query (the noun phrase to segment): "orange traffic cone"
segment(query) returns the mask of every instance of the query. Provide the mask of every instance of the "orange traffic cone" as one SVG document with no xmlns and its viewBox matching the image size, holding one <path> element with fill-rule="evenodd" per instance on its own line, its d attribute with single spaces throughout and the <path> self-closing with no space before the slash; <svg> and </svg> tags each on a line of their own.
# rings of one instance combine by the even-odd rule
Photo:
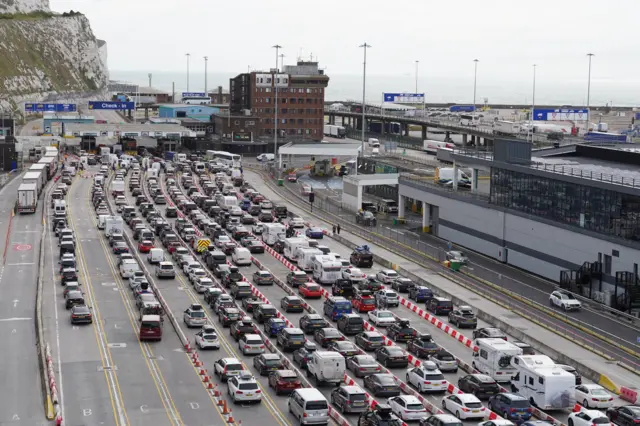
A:
<svg viewBox="0 0 640 426">
<path fill-rule="evenodd" d="M 232 410 L 229 411 L 229 416 L 227 421 L 230 425 L 231 424 L 235 423 L 235 421 L 233 417 Z"/>
<path fill-rule="evenodd" d="M 222 413 L 223 415 L 227 415 L 229 414 L 228 405 L 227 407 L 227 402 L 224 398 L 223 401 L 223 409 Z"/>
</svg>

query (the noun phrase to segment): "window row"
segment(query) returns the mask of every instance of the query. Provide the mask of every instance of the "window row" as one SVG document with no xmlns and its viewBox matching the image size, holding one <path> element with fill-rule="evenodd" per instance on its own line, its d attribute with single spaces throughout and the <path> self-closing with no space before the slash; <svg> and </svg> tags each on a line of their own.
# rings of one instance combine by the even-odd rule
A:
<svg viewBox="0 0 640 426">
<path fill-rule="evenodd" d="M 300 119 L 302 118 L 294 119 L 283 119 L 279 118 L 278 121 L 279 124 L 288 124 L 286 123 L 293 124 L 312 124 L 319 125 L 323 123 L 323 119 Z M 275 120 L 270 118 L 266 118 L 261 121 L 266 124 L 272 124 Z"/>
<path fill-rule="evenodd" d="M 490 198 L 492 204 L 597 232 L 640 242 L 640 196 L 624 194 L 611 190 L 582 185 L 505 170 L 493 168 L 491 177 Z"/>
<path fill-rule="evenodd" d="M 323 94 L 323 88 L 279 88 L 278 93 L 289 93 L 296 94 L 294 93 L 304 94 L 302 93 L 311 94 Z M 256 87 L 255 90 L 256 93 L 271 93 L 273 89 L 269 87 L 265 88 L 260 88 Z"/>
</svg>

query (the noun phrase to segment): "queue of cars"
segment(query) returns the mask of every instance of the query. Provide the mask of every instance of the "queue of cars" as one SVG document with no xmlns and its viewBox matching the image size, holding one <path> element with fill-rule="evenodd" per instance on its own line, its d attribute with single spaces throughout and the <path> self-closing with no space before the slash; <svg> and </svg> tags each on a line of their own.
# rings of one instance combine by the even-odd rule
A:
<svg viewBox="0 0 640 426">
<path fill-rule="evenodd" d="M 342 340 L 338 339 L 330 342 L 326 342 L 325 339 L 330 339 L 332 334 L 323 329 L 327 328 L 329 327 L 324 327 L 320 329 L 324 331 L 320 332 L 318 329 L 316 333 L 321 340 L 321 344 L 325 344 L 336 352 L 338 352 L 342 357 L 346 356 L 348 360 L 352 360 L 347 363 L 350 365 L 355 365 L 355 359 L 351 359 L 354 357 L 363 355 L 357 347 L 351 346 L 350 342 L 345 342 Z M 305 363 L 306 368 L 309 368 L 309 362 L 312 361 L 311 364 L 317 364 L 317 362 L 313 362 L 314 358 L 319 356 L 320 351 L 315 350 L 310 342 L 304 343 L 304 340 L 302 340 L 302 347 L 294 352 L 294 360 L 299 360 L 296 362 Z M 390 351 L 380 351 L 380 355 L 376 351 L 376 358 L 379 360 L 392 360 L 391 365 L 395 361 L 397 361 L 397 352 L 394 348 L 391 353 L 387 353 Z M 401 401 L 397 400 L 391 401 L 390 399 L 389 403 L 389 407 L 391 407 L 391 412 L 396 412 L 400 413 Z M 373 387 L 378 386 L 373 382 L 384 382 L 384 377 L 377 377 L 376 378 L 381 380 L 374 380 L 374 378 L 365 381 L 365 387 L 369 381 L 371 386 Z M 447 401 L 443 401 L 444 404 L 448 404 L 455 409 L 457 401 L 453 401 L 451 402 Z M 377 411 L 375 415 L 380 416 L 380 415 L 384 416 L 385 407 L 381 408 L 383 409 Z M 260 312 L 260 305 L 256 306 L 252 306 L 254 312 Z M 455 314 L 461 316 L 459 317 L 464 317 L 464 312 L 458 312 Z M 423 335 L 419 339 L 415 339 L 421 342 L 429 340 L 427 339 L 422 339 Z M 332 317 L 332 319 L 336 319 L 340 320 L 342 317 L 346 317 L 346 315 L 342 315 L 340 318 Z M 281 332 L 284 328 L 278 331 L 278 338 L 282 334 Z M 406 289 L 398 287 L 398 291 L 402 291 Z M 398 335 L 404 332 L 396 330 Z M 245 377 L 241 380 L 251 380 L 247 377 Z M 367 412 L 367 416 L 372 416 L 371 412 Z M 311 370 L 317 372 L 318 370 L 314 370 L 315 367 L 311 367 Z M 272 318 L 267 320 L 267 322 L 271 322 L 273 320 Z M 455 364 L 455 358 L 451 357 L 453 361 L 453 364 Z M 458 310 L 464 311 L 463 306 Z M 438 366 L 434 360 L 433 362 L 434 365 Z M 337 304 L 334 303 L 334 306 L 339 305 L 339 303 Z M 436 304 L 436 308 L 441 305 Z M 319 338 L 314 335 L 316 340 Z M 248 299 L 244 299 L 248 301 L 251 299 L 247 298 Z M 246 303 L 249 305 L 250 301 Z M 332 403 L 333 401 L 333 394 L 332 396 Z M 337 405 L 336 401 L 333 403 Z M 322 317 L 319 318 L 323 321 Z M 399 326 L 403 326 L 400 323 Z M 413 339 L 409 339 L 410 342 Z M 371 376 L 376 376 L 372 374 Z M 392 321 L 395 323 L 395 320 Z M 301 328 L 302 330 L 302 323 Z"/>
</svg>

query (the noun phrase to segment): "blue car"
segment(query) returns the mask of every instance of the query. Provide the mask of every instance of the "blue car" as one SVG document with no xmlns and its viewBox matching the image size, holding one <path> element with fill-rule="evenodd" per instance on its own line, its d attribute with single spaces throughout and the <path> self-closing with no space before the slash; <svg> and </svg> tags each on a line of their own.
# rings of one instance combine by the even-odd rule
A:
<svg viewBox="0 0 640 426">
<path fill-rule="evenodd" d="M 276 336 L 280 330 L 286 328 L 286 324 L 284 320 L 280 318 L 273 317 L 268 320 L 264 323 L 264 332 L 269 336 Z"/>
<path fill-rule="evenodd" d="M 490 398 L 488 405 L 491 410 L 497 414 L 502 416 L 506 419 L 511 421 L 519 425 L 530 420 L 532 416 L 532 408 L 529 400 L 515 393 L 500 393 Z"/>
<path fill-rule="evenodd" d="M 409 299 L 413 300 L 419 303 L 424 302 L 430 299 L 434 296 L 432 290 L 427 287 L 423 286 L 415 286 L 409 289 Z"/>
<path fill-rule="evenodd" d="M 243 211 L 247 211 L 249 208 L 251 204 L 251 201 L 248 199 L 243 199 L 240 203 L 240 207 Z"/>
<path fill-rule="evenodd" d="M 316 227 L 306 228 L 305 234 L 307 238 L 318 239 L 323 239 L 324 234 L 322 229 Z"/>
</svg>

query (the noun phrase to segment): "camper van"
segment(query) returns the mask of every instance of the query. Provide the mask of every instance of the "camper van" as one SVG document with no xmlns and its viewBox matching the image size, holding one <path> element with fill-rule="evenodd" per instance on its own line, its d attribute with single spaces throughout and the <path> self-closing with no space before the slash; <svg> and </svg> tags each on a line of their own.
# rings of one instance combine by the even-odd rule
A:
<svg viewBox="0 0 640 426">
<path fill-rule="evenodd" d="M 342 263 L 336 259 L 333 255 L 316 255 L 313 261 L 313 277 L 315 281 L 321 284 L 332 284 L 342 277 Z"/>
<path fill-rule="evenodd" d="M 286 232 L 284 224 L 279 223 L 265 223 L 263 226 L 262 240 L 268 245 L 271 246 L 276 243 L 279 239 L 284 238 Z"/>
<path fill-rule="evenodd" d="M 543 410 L 560 410 L 573 408 L 575 404 L 574 390 L 575 386 L 575 376 L 557 365 L 547 355 L 523 355 L 512 357 L 511 362 L 516 371 L 511 381 L 513 391 L 528 399 L 535 406 Z"/>
<path fill-rule="evenodd" d="M 294 237 L 292 238 L 286 238 L 284 244 L 284 256 L 291 261 L 297 261 L 297 253 L 299 248 L 309 248 L 309 242 L 306 238 L 302 237 Z"/>
<path fill-rule="evenodd" d="M 516 374 L 516 370 L 511 364 L 511 359 L 515 356 L 519 356 L 523 354 L 522 349 L 512 343 L 500 338 L 480 338 L 475 341 L 479 351 L 473 353 L 473 359 L 472 366 L 480 372 L 490 376 L 498 382 L 504 383 L 510 381 L 512 376 Z"/>
<path fill-rule="evenodd" d="M 314 267 L 313 263 L 315 256 L 323 255 L 323 252 L 316 248 L 312 248 L 299 248 L 297 251 L 297 262 L 298 268 L 306 272 L 312 272 Z"/>
</svg>

